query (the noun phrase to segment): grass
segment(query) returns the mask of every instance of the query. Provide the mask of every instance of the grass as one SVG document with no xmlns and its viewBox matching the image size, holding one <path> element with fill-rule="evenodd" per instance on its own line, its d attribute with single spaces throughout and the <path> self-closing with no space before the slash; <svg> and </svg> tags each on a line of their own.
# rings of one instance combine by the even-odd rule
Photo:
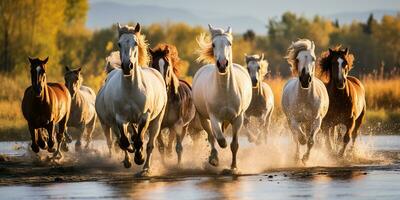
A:
<svg viewBox="0 0 400 200">
<path fill-rule="evenodd" d="M 389 79 L 385 79 L 363 78 L 362 81 L 365 85 L 367 106 L 367 113 L 366 122 L 363 126 L 363 133 L 385 134 L 400 133 L 400 77 L 396 77 Z M 0 140 L 28 140 L 30 137 L 25 119 L 23 118 L 20 106 L 24 90 L 31 83 L 27 74 L 22 75 L 0 75 L 0 81 L 2 88 L 0 91 Z M 274 120 L 283 119 L 283 115 L 281 107 L 281 96 L 283 87 L 288 79 L 279 78 L 271 78 L 266 80 L 273 90 L 275 102 Z M 97 92 L 104 80 L 104 75 L 100 76 L 86 76 L 84 83 L 90 86 Z M 102 135 L 101 129 L 97 126 L 96 131 L 98 135 Z M 61 76 L 54 80 L 62 80 Z"/>
</svg>

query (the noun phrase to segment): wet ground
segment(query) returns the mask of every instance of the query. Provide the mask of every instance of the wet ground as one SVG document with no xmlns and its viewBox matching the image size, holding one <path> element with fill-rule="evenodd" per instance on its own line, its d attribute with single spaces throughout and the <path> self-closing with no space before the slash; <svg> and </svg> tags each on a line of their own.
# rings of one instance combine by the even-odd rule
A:
<svg viewBox="0 0 400 200">
<path fill-rule="evenodd" d="M 282 139 L 261 147 L 250 144 L 242 138 L 238 156 L 241 175 L 235 176 L 224 176 L 219 173 L 228 166 L 231 158 L 229 149 L 220 150 L 221 167 L 217 168 L 211 167 L 207 164 L 208 151 L 201 147 L 194 148 L 190 143 L 185 143 L 184 162 L 180 168 L 175 165 L 176 159 L 174 154 L 163 166 L 156 151 L 152 169 L 153 176 L 149 178 L 136 177 L 135 174 L 141 170 L 136 166 L 131 169 L 123 169 L 120 156 L 109 158 L 103 141 L 98 141 L 92 146 L 93 150 L 80 153 L 69 152 L 65 156 L 65 160 L 58 164 L 54 163 L 50 164 L 45 161 L 46 154 L 42 152 L 39 159 L 27 150 L 28 142 L 0 142 L 0 153 L 3 159 L 0 163 L 0 199 L 87 199 L 98 198 L 107 199 L 111 198 L 160 199 L 290 199 L 400 199 L 400 136 L 363 136 L 358 143 L 356 153 L 349 155 L 344 159 L 328 158 L 321 148 L 316 147 L 312 153 L 309 162 L 305 165 L 293 162 L 288 158 L 292 153 L 290 142 Z"/>
</svg>

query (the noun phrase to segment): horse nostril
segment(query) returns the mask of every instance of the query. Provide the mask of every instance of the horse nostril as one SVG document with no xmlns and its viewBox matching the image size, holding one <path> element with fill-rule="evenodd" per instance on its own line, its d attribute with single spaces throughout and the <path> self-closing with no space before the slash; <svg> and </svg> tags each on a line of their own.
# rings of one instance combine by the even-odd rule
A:
<svg viewBox="0 0 400 200">
<path fill-rule="evenodd" d="M 311 76 L 308 76 L 308 82 L 310 83 L 312 79 Z"/>
</svg>

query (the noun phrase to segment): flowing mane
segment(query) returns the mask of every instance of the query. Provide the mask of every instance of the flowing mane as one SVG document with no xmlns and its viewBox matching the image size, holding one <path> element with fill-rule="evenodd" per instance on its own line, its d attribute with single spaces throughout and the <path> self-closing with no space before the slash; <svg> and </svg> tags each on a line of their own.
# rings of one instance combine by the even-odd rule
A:
<svg viewBox="0 0 400 200">
<path fill-rule="evenodd" d="M 297 64 L 298 63 L 297 56 L 300 51 L 307 50 L 311 50 L 313 45 L 313 42 L 307 39 L 300 39 L 295 42 L 293 42 L 287 50 L 287 53 L 285 57 L 284 57 L 290 65 L 290 69 L 291 69 L 293 75 L 298 75 L 298 71 Z"/>
<path fill-rule="evenodd" d="M 199 57 L 195 60 L 200 63 L 202 62 L 205 63 L 213 63 L 215 62 L 212 44 L 211 38 L 207 34 L 203 33 L 196 39 L 200 48 L 197 51 Z"/>
<path fill-rule="evenodd" d="M 330 80 L 330 74 L 332 66 L 331 65 L 331 61 L 333 57 L 330 53 L 330 51 L 328 50 L 321 53 L 316 72 L 317 77 L 321 79 L 321 80 L 325 82 L 329 82 Z M 345 54 L 345 58 L 347 62 L 348 69 L 349 71 L 353 68 L 354 56 L 353 54 L 349 53 L 346 56 Z M 341 45 L 338 45 L 333 48 L 330 49 L 334 52 L 340 52 L 342 47 Z"/>
<path fill-rule="evenodd" d="M 233 39 L 232 34 L 230 33 L 225 32 L 224 30 L 219 28 L 214 28 L 211 33 L 211 37 L 205 33 L 202 33 L 196 40 L 200 48 L 197 50 L 197 54 L 200 56 L 195 60 L 200 63 L 201 62 L 209 64 L 210 63 L 215 63 L 215 61 L 212 44 L 212 38 L 216 37 L 217 36 L 227 36 L 230 41 L 234 40 Z"/>
<path fill-rule="evenodd" d="M 179 69 L 182 65 L 182 62 L 180 58 L 179 57 L 177 49 L 174 45 L 161 43 L 163 44 L 159 44 L 153 49 L 152 50 L 152 55 L 155 56 L 159 56 L 164 58 L 168 60 L 168 62 L 171 62 L 171 64 L 173 67 L 173 71 L 176 76 L 179 76 Z"/>
</svg>

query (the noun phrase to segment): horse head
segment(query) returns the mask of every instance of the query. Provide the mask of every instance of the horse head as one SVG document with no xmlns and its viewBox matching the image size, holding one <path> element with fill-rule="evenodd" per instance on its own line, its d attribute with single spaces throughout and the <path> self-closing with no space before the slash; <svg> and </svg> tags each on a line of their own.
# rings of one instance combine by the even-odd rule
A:
<svg viewBox="0 0 400 200">
<path fill-rule="evenodd" d="M 124 75 L 130 75 L 132 70 L 134 66 L 138 65 L 138 57 L 139 51 L 138 46 L 139 40 L 138 35 L 139 37 L 141 28 L 139 22 L 135 27 L 127 26 L 129 25 L 121 26 L 118 22 L 118 33 L 119 37 L 118 44 L 120 54 L 121 66 Z"/>
<path fill-rule="evenodd" d="M 212 38 L 212 46 L 214 59 L 216 63 L 216 65 L 220 74 L 226 74 L 227 72 L 227 68 L 232 65 L 232 38 L 233 40 L 232 34 L 232 30 L 230 26 L 226 31 L 220 28 L 213 28 L 209 23 L 209 30 L 211 34 Z"/>
<path fill-rule="evenodd" d="M 38 58 L 32 58 L 28 57 L 30 64 L 31 80 L 32 86 L 37 96 L 40 96 L 42 93 L 44 86 L 45 88 L 46 82 L 46 76 L 45 71 L 46 73 L 46 68 L 45 66 L 48 61 L 48 57 L 43 60 L 41 60 Z"/>
<path fill-rule="evenodd" d="M 330 73 L 330 77 L 334 83 L 337 89 L 345 89 L 348 73 L 351 69 L 353 62 L 353 55 L 349 54 L 348 47 L 343 50 L 339 48 L 337 48 L 333 49 L 329 48 L 330 68 L 331 66 Z"/>
<path fill-rule="evenodd" d="M 173 88 L 175 93 L 177 93 L 178 92 L 179 80 L 177 76 L 178 70 L 178 68 L 177 68 L 180 63 L 180 58 L 178 57 L 178 53 L 176 47 L 172 45 L 164 44 L 159 44 L 156 48 L 152 49 L 148 49 L 152 57 L 151 67 L 155 69 L 160 72 L 164 79 L 167 89 L 171 88 L 172 87 Z"/>
<path fill-rule="evenodd" d="M 65 68 L 66 70 L 65 75 L 64 73 L 65 84 L 69 91 L 72 97 L 74 97 L 76 93 L 80 88 L 82 83 L 81 68 L 80 68 L 73 70 L 66 66 Z"/>
<path fill-rule="evenodd" d="M 256 54 L 257 55 L 245 55 L 245 62 L 247 66 L 247 69 L 251 78 L 253 88 L 258 87 L 259 87 L 259 83 L 263 80 L 268 71 L 268 63 L 265 59 L 264 61 L 264 54 L 261 54 L 261 56 Z"/>
</svg>

